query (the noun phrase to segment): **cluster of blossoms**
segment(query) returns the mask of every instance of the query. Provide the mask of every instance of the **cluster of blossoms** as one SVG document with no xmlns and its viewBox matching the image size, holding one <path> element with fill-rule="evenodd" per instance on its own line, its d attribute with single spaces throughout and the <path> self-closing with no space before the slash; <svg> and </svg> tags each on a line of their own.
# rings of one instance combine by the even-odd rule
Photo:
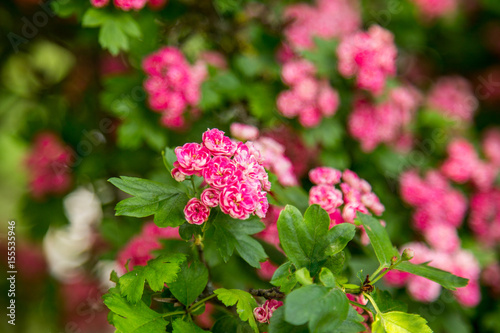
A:
<svg viewBox="0 0 500 333">
<path fill-rule="evenodd" d="M 411 0 L 418 8 L 424 16 L 430 18 L 434 18 L 441 17 L 453 12 L 457 9 L 459 0 Z"/>
<path fill-rule="evenodd" d="M 355 101 L 353 110 L 349 116 L 348 127 L 350 134 L 356 139 L 360 141 L 362 149 L 366 152 L 369 152 L 376 148 L 380 143 L 385 143 L 403 151 L 411 149 L 413 138 L 411 133 L 408 128 L 415 115 L 420 103 L 421 96 L 417 90 L 410 86 L 401 86 L 390 91 L 386 100 L 376 106 L 366 98 L 359 98 Z"/>
<path fill-rule="evenodd" d="M 148 95 L 148 102 L 151 109 L 162 114 L 161 120 L 163 125 L 169 128 L 181 128 L 185 126 L 184 112 L 190 107 L 191 114 L 195 114 L 199 111 L 195 108 L 199 102 L 201 95 L 200 87 L 207 74 L 206 66 L 204 62 L 200 62 L 191 67 L 180 50 L 173 47 L 165 47 L 146 57 L 143 62 L 143 68 L 148 76 L 144 83 L 144 88 Z"/>
<path fill-rule="evenodd" d="M 67 146 L 62 143 L 58 137 L 51 133 L 41 133 L 35 139 L 30 153 L 26 161 L 26 163 L 29 173 L 29 184 L 32 195 L 36 198 L 42 198 L 49 194 L 61 194 L 65 192 L 70 188 L 72 181 L 70 170 L 73 161 L 72 154 L 72 150 Z"/>
<path fill-rule="evenodd" d="M 448 271 L 458 276 L 469 279 L 469 283 L 466 287 L 457 289 L 454 294 L 458 302 L 463 305 L 469 307 L 474 307 L 480 302 L 481 296 L 479 285 L 480 270 L 479 263 L 472 253 L 462 249 L 458 249 L 452 253 L 448 253 L 428 248 L 424 243 L 411 243 L 402 247 L 405 248 L 411 248 L 414 253 L 414 257 L 409 261 L 415 264 L 422 264 L 430 261 L 429 266 Z M 396 269 L 389 272 L 384 276 L 385 282 L 390 285 L 396 287 L 401 287 L 406 286 L 408 292 L 415 300 L 423 302 L 430 302 L 434 301 L 439 297 L 441 290 L 441 286 L 437 283 L 422 277 L 403 272 Z"/>
<path fill-rule="evenodd" d="M 274 300 L 266 300 L 266 302 L 260 307 L 255 308 L 253 312 L 255 317 L 258 322 L 263 323 L 269 323 L 270 320 L 275 310 L 280 307 L 284 305 L 282 301 L 278 301 L 273 299 Z"/>
<path fill-rule="evenodd" d="M 457 229 L 462 223 L 467 209 L 467 200 L 461 192 L 453 188 L 445 177 L 440 173 L 434 170 L 427 173 L 425 178 L 421 178 L 416 170 L 413 170 L 403 173 L 400 180 L 401 193 L 402 199 L 416 209 L 413 215 L 413 227 L 424 235 L 425 240 L 436 250 L 452 253 L 460 247 L 460 240 L 458 236 Z"/>
<path fill-rule="evenodd" d="M 469 226 L 483 246 L 493 247 L 500 242 L 500 188 L 493 188 L 489 190 L 477 192 L 471 198 L 470 203 Z"/>
<path fill-rule="evenodd" d="M 366 180 L 362 179 L 354 172 L 346 169 L 343 173 L 338 170 L 328 167 L 319 167 L 309 171 L 309 178 L 315 185 L 310 189 L 309 196 L 309 205 L 317 204 L 327 211 L 330 216 L 333 225 L 346 222 L 351 224 L 354 220 L 357 212 L 368 214 L 369 210 L 377 215 L 381 215 L 385 209 L 376 194 L 372 192 L 370 184 Z M 335 188 L 335 184 L 339 184 L 340 190 Z"/>
<path fill-rule="evenodd" d="M 316 76 L 316 69 L 312 63 L 303 59 L 295 59 L 287 62 L 283 65 L 282 72 L 282 78 L 283 82 L 291 87 L 291 89 L 280 93 L 277 100 L 277 108 L 286 118 L 292 118 L 297 116 L 302 126 L 307 127 L 313 127 L 318 125 L 323 116 L 328 117 L 334 115 L 339 105 L 339 97 L 337 92 L 331 87 L 326 79 L 318 79 Z"/>
<path fill-rule="evenodd" d="M 440 171 L 449 179 L 457 183 L 465 183 L 470 181 L 478 190 L 486 190 L 492 187 L 495 181 L 496 176 L 500 170 L 500 166 L 493 161 L 483 161 L 479 158 L 473 145 L 467 140 L 462 138 L 458 138 L 450 142 L 447 148 L 448 154 L 448 158 L 441 166 Z"/>
<path fill-rule="evenodd" d="M 326 39 L 337 38 L 356 31 L 361 25 L 361 16 L 357 1 L 347 0 L 317 0 L 315 6 L 303 3 L 299 3 L 288 6 L 284 12 L 284 19 L 292 23 L 286 26 L 284 33 L 289 44 L 295 49 L 310 49 L 314 47 L 314 37 Z"/>
<path fill-rule="evenodd" d="M 133 237 L 125 247 L 119 252 L 117 257 L 118 269 L 120 269 L 122 273 L 126 273 L 126 266 L 127 262 L 130 270 L 137 266 L 145 266 L 149 260 L 154 258 L 151 252 L 163 248 L 159 240 L 166 239 L 172 239 L 181 240 L 178 231 L 178 227 L 175 228 L 171 227 L 161 228 L 157 226 L 152 222 L 148 222 L 143 227 L 140 234 Z"/>
<path fill-rule="evenodd" d="M 376 95 L 380 94 L 385 86 L 386 78 L 396 75 L 396 65 L 397 49 L 394 43 L 394 37 L 391 32 L 377 25 L 372 25 L 367 32 L 360 31 L 343 38 L 337 49 L 337 54 L 339 61 L 339 71 L 341 75 L 348 78 L 356 76 L 356 82 L 358 87 L 369 91 Z"/>
<path fill-rule="evenodd" d="M 466 122 L 471 121 L 474 114 L 478 106 L 478 101 L 473 92 L 471 84 L 464 78 L 457 76 L 441 77 L 433 86 L 430 91 L 427 98 L 427 103 L 430 108 L 439 112 L 455 120 L 464 121 Z"/>
<path fill-rule="evenodd" d="M 188 143 L 175 149 L 177 160 L 172 171 L 172 177 L 178 181 L 186 180 L 186 176 L 198 176 L 203 178 L 207 186 L 200 195 L 200 199 L 196 198 L 190 199 L 185 208 L 184 213 L 187 221 L 192 224 L 202 224 L 209 218 L 210 209 L 219 206 L 223 213 L 227 214 L 236 219 L 247 219 L 250 215 L 254 214 L 262 218 L 266 215 L 269 205 L 266 197 L 271 185 L 268 179 L 268 175 L 264 168 L 262 158 L 260 154 L 251 143 L 234 142 L 221 131 L 217 129 L 206 130 L 202 137 L 202 144 L 194 143 Z"/>
<path fill-rule="evenodd" d="M 147 5 L 152 9 L 157 10 L 163 8 L 167 4 L 168 0 L 113 0 L 114 6 L 119 9 L 126 11 L 133 10 L 137 11 L 143 8 Z M 110 0 L 90 0 L 93 7 L 100 8 L 107 6 L 110 2 Z"/>
<path fill-rule="evenodd" d="M 263 163 L 264 167 L 272 172 L 277 176 L 279 183 L 285 186 L 296 186 L 298 183 L 297 178 L 293 172 L 293 166 L 290 160 L 285 154 L 285 147 L 272 138 L 265 136 L 261 136 L 258 128 L 253 126 L 239 123 L 232 123 L 230 127 L 231 136 L 239 140 L 245 141 L 250 140 L 254 146 L 260 153 L 263 159 Z"/>
</svg>

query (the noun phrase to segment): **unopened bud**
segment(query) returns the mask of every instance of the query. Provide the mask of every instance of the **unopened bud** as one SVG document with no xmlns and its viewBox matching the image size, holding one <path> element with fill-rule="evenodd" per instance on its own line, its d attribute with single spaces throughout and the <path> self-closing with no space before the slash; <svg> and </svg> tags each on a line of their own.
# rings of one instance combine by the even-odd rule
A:
<svg viewBox="0 0 500 333">
<path fill-rule="evenodd" d="M 398 258 L 395 256 L 394 255 L 391 259 L 391 264 L 393 264 L 393 265 L 397 262 Z"/>
<path fill-rule="evenodd" d="M 406 248 L 403 252 L 402 254 L 402 258 L 404 261 L 408 261 L 412 259 L 413 259 L 414 255 L 414 250 L 410 248 Z"/>
</svg>

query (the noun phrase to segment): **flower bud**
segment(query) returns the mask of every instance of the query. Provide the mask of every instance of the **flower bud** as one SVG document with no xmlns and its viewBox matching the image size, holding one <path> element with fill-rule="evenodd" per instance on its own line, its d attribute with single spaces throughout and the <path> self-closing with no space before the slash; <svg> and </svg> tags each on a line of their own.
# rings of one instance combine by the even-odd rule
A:
<svg viewBox="0 0 500 333">
<path fill-rule="evenodd" d="M 262 307 L 258 307 L 254 309 L 253 313 L 255 317 L 256 320 L 261 323 L 266 323 L 269 319 L 268 311 Z"/>
<path fill-rule="evenodd" d="M 391 264 L 394 265 L 398 260 L 399 259 L 395 256 L 394 255 L 391 259 Z"/>
<path fill-rule="evenodd" d="M 408 261 L 412 259 L 413 259 L 414 255 L 414 250 L 410 248 L 406 248 L 403 252 L 402 254 L 402 258 L 404 261 Z"/>
</svg>

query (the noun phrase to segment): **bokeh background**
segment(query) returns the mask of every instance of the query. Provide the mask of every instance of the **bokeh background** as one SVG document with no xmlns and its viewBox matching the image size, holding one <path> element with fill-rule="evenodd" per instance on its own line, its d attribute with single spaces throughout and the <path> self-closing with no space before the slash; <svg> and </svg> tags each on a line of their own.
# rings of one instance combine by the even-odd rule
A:
<svg viewBox="0 0 500 333">
<path fill-rule="evenodd" d="M 71 1 L 3 0 L 0 6 L 0 245 L 2 251 L 1 270 L 7 272 L 8 221 L 15 220 L 16 256 L 16 326 L 9 325 L 4 315 L 0 324 L 1 332 L 112 332 L 101 297 L 109 286 L 109 272 L 122 269 L 126 258 L 133 257 L 138 265 L 158 250 L 183 246 L 175 232 L 158 234 L 148 220 L 114 216 L 114 206 L 124 196 L 106 180 L 124 174 L 166 182 L 161 153 L 164 148 L 200 141 L 202 131 L 215 127 L 237 136 L 250 136 L 267 152 L 268 168 L 276 175 L 274 191 L 287 193 L 291 201 L 306 203 L 311 185 L 306 173 L 316 165 L 353 170 L 369 182 L 385 207 L 382 217 L 395 245 L 412 243 L 422 257 L 471 280 L 469 287 L 453 295 L 425 282 L 396 274 L 389 275 L 384 286 L 409 305 L 409 311 L 422 314 L 436 332 L 499 332 L 500 262 L 500 2 L 493 0 L 364 0 L 270 1 L 228 0 Z M 215 277 L 227 286 L 268 286 L 269 276 L 281 259 L 278 251 L 259 273 L 234 260 L 227 265 L 228 277 Z M 351 253 L 349 271 L 374 265 L 361 251 Z M 5 310 L 9 303 L 7 279 L 2 279 L 1 308 Z M 147 56 L 157 52 L 172 56 L 167 65 Z M 241 131 L 234 123 L 256 126 L 258 133 Z M 270 230 L 276 222 L 274 214 L 267 220 Z M 209 313 L 203 319 L 208 327 L 212 319 Z"/>
</svg>

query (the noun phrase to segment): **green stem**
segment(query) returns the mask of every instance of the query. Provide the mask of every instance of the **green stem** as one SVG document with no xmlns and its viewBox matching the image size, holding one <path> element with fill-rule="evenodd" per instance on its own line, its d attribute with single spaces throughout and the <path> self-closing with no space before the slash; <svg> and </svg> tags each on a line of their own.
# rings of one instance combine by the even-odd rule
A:
<svg viewBox="0 0 500 333">
<path fill-rule="evenodd" d="M 354 301 L 349 300 L 349 303 L 353 305 L 361 308 L 368 312 L 372 312 L 367 306 Z"/>
<path fill-rule="evenodd" d="M 384 268 L 381 264 L 376 271 L 371 275 L 369 279 L 371 280 L 369 281 L 373 281 L 376 277 Z"/>
<path fill-rule="evenodd" d="M 363 296 L 367 298 L 372 304 L 377 313 L 378 314 L 382 314 L 377 305 L 371 296 L 367 293 L 363 293 Z"/>
<path fill-rule="evenodd" d="M 346 288 L 344 289 L 345 293 L 350 293 L 355 294 L 360 293 L 360 288 L 352 289 L 354 288 Z"/>
<path fill-rule="evenodd" d="M 194 193 L 194 197 L 196 197 L 197 192 L 194 181 L 194 177 L 193 179 L 194 176 L 191 176 L 191 179 L 190 179 Z"/>
<path fill-rule="evenodd" d="M 374 284 L 389 272 L 392 268 L 390 269 L 388 269 L 377 277 L 375 280 L 371 281 L 372 286 Z"/>
<path fill-rule="evenodd" d="M 163 317 L 163 318 L 176 315 L 184 314 L 187 312 L 183 311 L 177 311 L 175 312 L 167 313 L 161 316 Z"/>
<path fill-rule="evenodd" d="M 203 304 L 207 301 L 217 296 L 216 294 L 213 294 L 209 296 L 204 298 L 201 300 L 195 303 L 188 308 L 188 312 L 192 312 L 197 310 L 199 307 L 199 306 Z"/>
</svg>

